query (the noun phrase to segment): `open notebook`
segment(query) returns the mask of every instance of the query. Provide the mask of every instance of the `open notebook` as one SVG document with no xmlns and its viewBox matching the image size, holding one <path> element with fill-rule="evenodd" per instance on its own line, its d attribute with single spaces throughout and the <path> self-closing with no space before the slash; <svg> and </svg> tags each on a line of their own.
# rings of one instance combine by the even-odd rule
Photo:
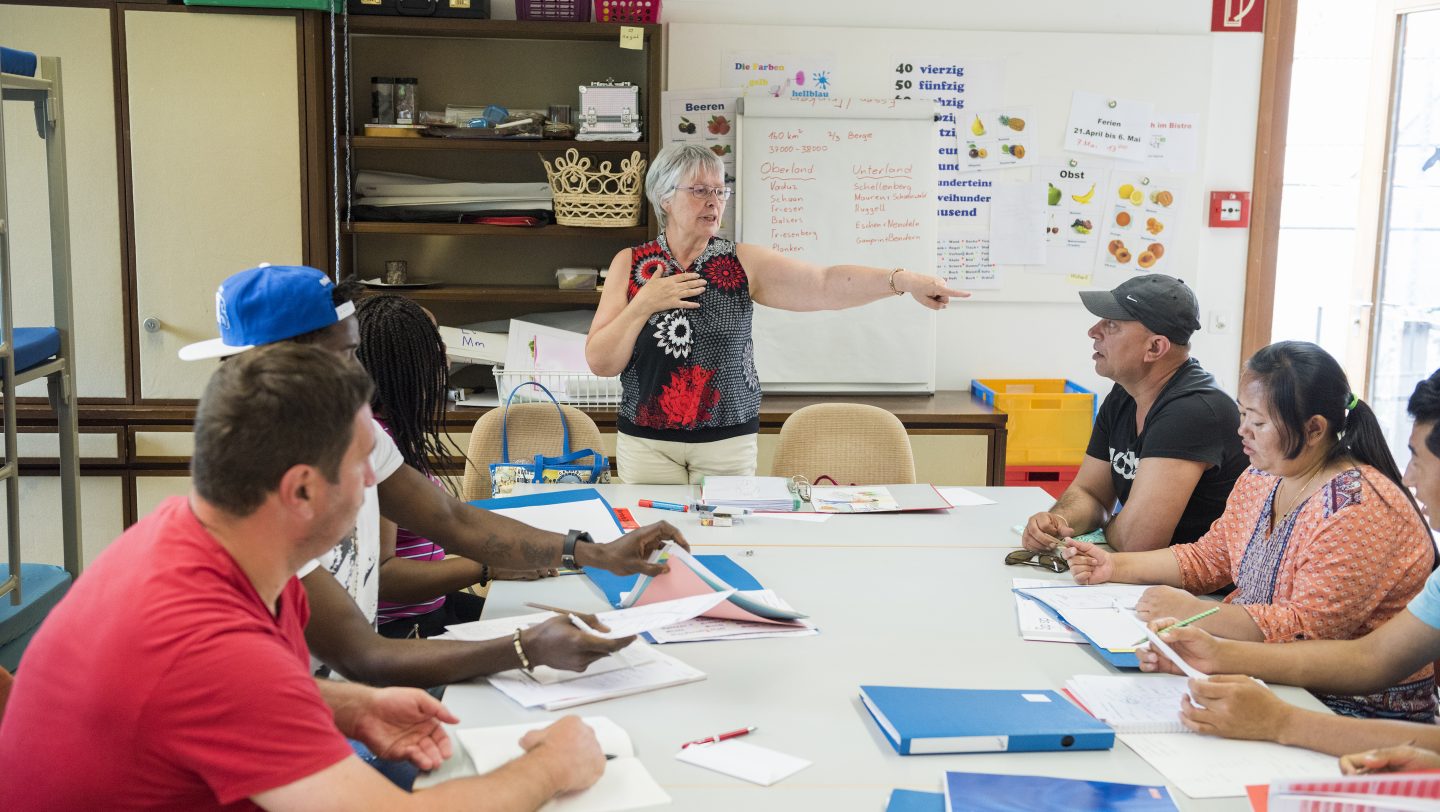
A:
<svg viewBox="0 0 1440 812">
<path fill-rule="evenodd" d="M 937 510 L 951 509 L 952 505 L 934 486 L 927 484 L 900 484 L 834 487 L 812 486 L 802 480 L 780 477 L 746 476 L 706 476 L 702 484 L 701 503 L 710 506 L 746 509 L 759 512 L 873 513 Z"/>
<path fill-rule="evenodd" d="M 1180 720 L 1181 698 L 1188 694 L 1186 677 L 1164 674 L 1149 674 L 1141 676 L 1112 676 L 1078 675 L 1066 682 L 1066 689 L 1085 709 L 1119 733 L 1190 733 Z"/>
<path fill-rule="evenodd" d="M 635 755 L 633 743 L 626 732 L 607 717 L 584 717 L 583 721 L 593 729 L 602 751 L 613 758 L 608 760 L 602 778 L 586 790 L 557 797 L 541 807 L 542 812 L 616 812 L 670 803 L 670 798 Z M 494 727 L 460 729 L 457 734 L 479 775 L 487 773 L 524 754 L 519 741 L 530 730 L 548 726 L 553 720 L 542 722 Z"/>
</svg>

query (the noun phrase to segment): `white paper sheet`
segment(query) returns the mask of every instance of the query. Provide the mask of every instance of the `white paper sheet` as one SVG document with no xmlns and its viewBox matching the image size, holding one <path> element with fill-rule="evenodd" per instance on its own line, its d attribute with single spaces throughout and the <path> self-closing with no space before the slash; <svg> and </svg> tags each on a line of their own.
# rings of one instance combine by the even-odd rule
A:
<svg viewBox="0 0 1440 812">
<path fill-rule="evenodd" d="M 1018 592 L 1014 594 L 1018 626 L 1022 639 L 1033 641 L 1051 642 L 1088 643 L 1085 637 L 1050 614 L 1036 601 Z M 1054 584 L 1046 580 L 1017 578 L 1012 580 L 1014 589 L 1022 589 L 1028 587 L 1044 587 Z"/>
<path fill-rule="evenodd" d="M 1135 161 L 1146 159 L 1150 123 L 1153 117 L 1153 106 L 1149 103 L 1077 90 L 1073 97 L 1064 143 L 1064 150 Z"/>
<path fill-rule="evenodd" d="M 1045 265 L 1047 256 L 1047 210 L 1047 181 L 1042 179 L 1011 183 L 997 183 L 991 188 L 990 256 L 996 265 Z"/>
<path fill-rule="evenodd" d="M 634 755 L 633 745 L 624 730 L 606 717 L 584 717 L 584 721 L 594 730 L 602 751 L 617 758 L 607 761 L 604 774 L 595 784 L 585 790 L 553 799 L 541 808 L 541 812 L 617 812 L 669 803 L 671 799 Z M 552 721 L 538 723 L 458 730 L 457 734 L 479 774 L 487 773 L 524 754 L 518 742 L 529 730 L 547 727 Z"/>
<path fill-rule="evenodd" d="M 675 755 L 680 761 L 735 777 L 764 786 L 769 786 L 811 765 L 810 761 L 769 749 L 732 739 L 714 744 L 693 746 L 683 749 Z"/>
<path fill-rule="evenodd" d="M 524 707 L 542 707 L 546 710 L 556 710 L 607 699 L 625 696 L 697 681 L 705 678 L 705 674 L 673 657 L 653 650 L 643 642 L 637 642 L 624 650 L 634 655 L 644 651 L 649 656 L 648 661 L 626 668 L 550 684 L 542 684 L 520 670 L 507 671 L 488 677 L 489 682 L 507 696 Z"/>
<path fill-rule="evenodd" d="M 572 615 L 572 622 L 579 628 L 596 636 L 612 640 L 639 634 L 690 620 L 702 614 L 725 600 L 737 591 L 732 589 L 598 613 L 595 617 L 610 628 L 609 632 L 600 632 L 588 626 L 579 617 Z"/>
<path fill-rule="evenodd" d="M 1246 785 L 1265 784 L 1280 778 L 1326 777 L 1339 775 L 1338 760 L 1333 756 L 1267 742 L 1225 739 L 1193 734 L 1121 734 L 1119 738 L 1185 794 L 1195 799 L 1244 796 Z"/>
<path fill-rule="evenodd" d="M 697 617 L 690 620 L 652 631 L 650 635 L 656 643 L 675 643 L 714 640 L 751 639 L 771 637 L 813 636 L 820 632 L 809 621 L 800 621 L 794 626 L 786 626 L 769 623 L 739 621 L 719 618 Z"/>
<path fill-rule="evenodd" d="M 1130 733 L 1189 733 L 1179 718 L 1182 698 L 1188 695 L 1187 677 L 1164 674 L 1138 675 L 1077 675 L 1067 682 L 1067 689 L 1095 716 L 1119 732 Z"/>
<path fill-rule="evenodd" d="M 1022 593 L 1047 604 L 1059 614 L 1071 626 L 1084 634 L 1097 646 L 1116 652 L 1133 651 L 1135 642 L 1140 635 L 1133 609 L 1140 596 L 1149 587 L 1145 585 L 1107 585 L 1097 586 L 1069 586 L 1022 589 Z"/>
<path fill-rule="evenodd" d="M 607 543 L 618 539 L 624 532 L 618 526 L 605 503 L 598 498 L 580 501 L 519 507 L 497 508 L 494 513 L 512 518 L 542 530 L 564 534 L 571 529 L 582 529 L 589 533 L 596 543 Z"/>
<path fill-rule="evenodd" d="M 978 506 L 996 504 L 995 501 L 965 488 L 955 487 L 936 487 L 940 495 L 954 507 Z"/>
</svg>

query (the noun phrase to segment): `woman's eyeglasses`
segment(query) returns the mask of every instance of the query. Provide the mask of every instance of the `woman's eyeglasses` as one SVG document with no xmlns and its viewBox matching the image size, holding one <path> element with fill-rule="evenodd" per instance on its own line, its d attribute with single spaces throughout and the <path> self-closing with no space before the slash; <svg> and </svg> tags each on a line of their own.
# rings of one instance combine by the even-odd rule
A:
<svg viewBox="0 0 1440 812">
<path fill-rule="evenodd" d="M 692 186 L 676 186 L 677 191 L 681 190 L 688 191 L 694 198 L 702 200 L 712 196 L 721 201 L 725 201 L 729 200 L 733 193 L 733 189 L 724 186 L 718 187 L 713 187 L 698 185 Z"/>
<path fill-rule="evenodd" d="M 1026 565 L 1044 568 L 1057 573 L 1066 572 L 1069 568 L 1068 562 L 1058 554 L 1021 549 L 1013 551 L 1006 555 L 1005 560 L 1006 565 Z"/>
</svg>

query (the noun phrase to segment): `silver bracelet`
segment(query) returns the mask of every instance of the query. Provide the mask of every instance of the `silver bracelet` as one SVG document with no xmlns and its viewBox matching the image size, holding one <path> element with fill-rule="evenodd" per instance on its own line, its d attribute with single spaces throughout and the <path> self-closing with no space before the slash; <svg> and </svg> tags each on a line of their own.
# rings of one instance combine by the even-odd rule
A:
<svg viewBox="0 0 1440 812">
<path fill-rule="evenodd" d="M 904 269 L 902 268 L 895 268 L 890 272 L 888 283 L 891 291 L 897 296 L 901 296 L 905 294 L 896 287 L 895 280 L 896 275 Z"/>
</svg>

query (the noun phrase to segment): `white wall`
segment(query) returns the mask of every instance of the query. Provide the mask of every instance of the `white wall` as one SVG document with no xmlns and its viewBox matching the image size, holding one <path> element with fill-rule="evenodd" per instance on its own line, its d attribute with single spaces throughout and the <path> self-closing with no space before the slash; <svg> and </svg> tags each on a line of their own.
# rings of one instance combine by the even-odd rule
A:
<svg viewBox="0 0 1440 812">
<path fill-rule="evenodd" d="M 1088 0 L 1025 0 L 988 4 L 957 0 L 910 0 L 882 3 L 871 0 L 663 0 L 663 20 L 669 23 L 803 25 L 817 27 L 816 49 L 823 49 L 823 26 L 874 28 L 877 47 L 884 47 L 885 28 L 1183 34 L 1212 36 L 1210 128 L 1203 134 L 1204 172 L 1196 192 L 1208 196 L 1209 190 L 1247 190 L 1251 189 L 1263 43 L 1261 34 L 1209 34 L 1211 0 Z M 965 388 L 974 377 L 1069 377 L 1106 391 L 1109 385 L 1093 373 L 1086 330 L 1094 320 L 1077 304 L 991 303 L 953 306 L 965 320 L 964 333 L 974 339 L 954 349 L 936 372 L 941 388 Z M 1193 281 L 1201 303 L 1204 328 L 1193 340 L 1193 353 L 1233 392 L 1238 376 L 1247 243 L 1245 230 L 1209 230 L 1201 219 L 1191 226 L 1199 231 L 1199 279 Z M 513 2 L 496 0 L 491 10 L 496 18 L 513 18 Z M 1154 65 L 1154 70 L 1185 71 L 1184 64 Z M 670 53 L 672 67 L 686 54 Z M 1224 330 L 1212 329 L 1217 319 L 1224 322 Z M 1196 217 L 1203 217 L 1204 206 L 1196 206 Z"/>
</svg>

